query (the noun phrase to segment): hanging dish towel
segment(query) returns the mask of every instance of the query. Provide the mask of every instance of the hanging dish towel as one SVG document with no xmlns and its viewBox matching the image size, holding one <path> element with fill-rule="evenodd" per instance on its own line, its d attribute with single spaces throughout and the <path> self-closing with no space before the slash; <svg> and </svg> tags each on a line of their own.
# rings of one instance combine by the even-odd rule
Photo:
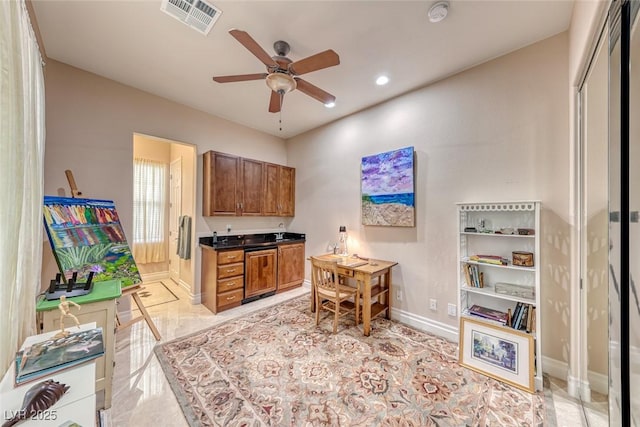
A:
<svg viewBox="0 0 640 427">
<path fill-rule="evenodd" d="M 190 259 L 190 244 L 191 232 L 190 234 L 191 226 L 191 218 L 185 214 L 184 216 L 180 216 L 179 221 L 178 238 L 177 253 L 179 257 L 186 260 Z"/>
</svg>

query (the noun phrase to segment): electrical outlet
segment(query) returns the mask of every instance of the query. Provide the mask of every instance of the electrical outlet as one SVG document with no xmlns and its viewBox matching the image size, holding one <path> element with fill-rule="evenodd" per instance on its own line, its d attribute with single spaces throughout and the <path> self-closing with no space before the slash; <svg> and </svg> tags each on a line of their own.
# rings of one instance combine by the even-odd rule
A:
<svg viewBox="0 0 640 427">
<path fill-rule="evenodd" d="M 227 233 L 229 233 L 231 230 L 231 226 L 232 225 L 228 224 L 226 226 Z"/>
<path fill-rule="evenodd" d="M 397 301 L 402 301 L 402 291 L 401 289 L 397 289 L 396 292 L 396 297 Z"/>
<path fill-rule="evenodd" d="M 448 306 L 448 315 L 451 316 L 456 316 L 457 310 L 457 306 L 454 304 L 449 303 Z"/>
<path fill-rule="evenodd" d="M 435 299 L 430 299 L 430 309 L 434 311 L 438 310 L 437 309 L 437 300 Z"/>
</svg>

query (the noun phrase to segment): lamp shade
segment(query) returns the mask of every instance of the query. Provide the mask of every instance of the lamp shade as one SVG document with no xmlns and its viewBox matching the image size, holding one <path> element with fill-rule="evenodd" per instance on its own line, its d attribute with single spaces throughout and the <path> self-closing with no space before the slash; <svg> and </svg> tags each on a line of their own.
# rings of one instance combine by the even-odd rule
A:
<svg viewBox="0 0 640 427">
<path fill-rule="evenodd" d="M 296 89 L 297 85 L 295 80 L 291 75 L 276 72 L 269 74 L 266 78 L 266 83 L 269 88 L 274 91 L 278 93 L 286 93 Z"/>
</svg>

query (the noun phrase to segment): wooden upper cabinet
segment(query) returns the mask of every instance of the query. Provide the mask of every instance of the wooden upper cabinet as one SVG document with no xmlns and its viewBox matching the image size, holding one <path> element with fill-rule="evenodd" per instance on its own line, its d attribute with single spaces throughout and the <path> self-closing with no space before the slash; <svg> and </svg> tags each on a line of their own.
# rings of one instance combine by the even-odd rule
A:
<svg viewBox="0 0 640 427">
<path fill-rule="evenodd" d="M 279 216 L 295 216 L 295 169 L 281 165 L 280 169 L 278 189 Z"/>
<path fill-rule="evenodd" d="M 294 216 L 295 210 L 295 168 L 243 158 L 213 151 L 209 151 L 203 154 L 203 216 L 241 216 Z"/>
<path fill-rule="evenodd" d="M 263 208 L 262 213 L 268 216 L 278 216 L 278 183 L 280 166 L 275 164 L 265 163 L 264 183 L 265 189 L 264 188 Z"/>
<path fill-rule="evenodd" d="M 278 216 L 294 216 L 295 212 L 295 169 L 285 166 L 267 163 L 265 166 L 265 177 L 264 182 L 265 186 L 263 208 L 263 215 Z"/>
<path fill-rule="evenodd" d="M 240 158 L 236 156 L 210 151 L 203 154 L 203 216 L 226 215 L 237 215 L 239 210 L 238 191 Z"/>
<path fill-rule="evenodd" d="M 262 215 L 263 186 L 264 162 L 247 159 L 241 159 L 241 183 L 239 187 L 242 194 L 240 198 L 240 209 L 241 215 Z"/>
</svg>

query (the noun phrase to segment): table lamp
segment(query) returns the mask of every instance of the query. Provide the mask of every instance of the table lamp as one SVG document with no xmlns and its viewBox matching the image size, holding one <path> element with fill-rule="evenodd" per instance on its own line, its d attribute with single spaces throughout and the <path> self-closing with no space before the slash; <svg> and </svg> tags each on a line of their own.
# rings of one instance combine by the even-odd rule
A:
<svg viewBox="0 0 640 427">
<path fill-rule="evenodd" d="M 346 226 L 340 226 L 339 229 L 338 251 L 338 254 L 344 256 L 348 256 L 347 239 L 348 238 L 346 230 Z"/>
</svg>

